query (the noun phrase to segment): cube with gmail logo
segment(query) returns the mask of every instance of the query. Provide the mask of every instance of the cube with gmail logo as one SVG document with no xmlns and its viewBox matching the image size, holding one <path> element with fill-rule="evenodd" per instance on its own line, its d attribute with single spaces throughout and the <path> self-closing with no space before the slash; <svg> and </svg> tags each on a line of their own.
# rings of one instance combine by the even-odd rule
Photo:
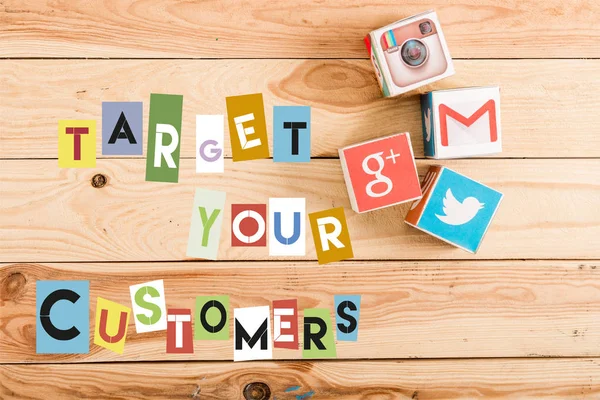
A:
<svg viewBox="0 0 600 400">
<path fill-rule="evenodd" d="M 499 87 L 472 87 L 433 91 L 421 95 L 421 113 L 425 156 L 429 158 L 444 159 L 494 154 L 502 152 L 502 142 L 500 112 L 500 92 Z"/>
<path fill-rule="evenodd" d="M 339 155 L 346 184 L 353 211 L 360 213 L 379 209 L 421 198 L 421 191 L 409 134 L 401 133 L 353 145 L 339 150 Z"/>
<path fill-rule="evenodd" d="M 404 222 L 435 237 L 469 252 L 474 253 L 478 250 L 503 197 L 502 193 L 454 171 L 442 166 L 431 166 L 424 179 L 422 185 L 423 197 L 413 203 Z"/>
<path fill-rule="evenodd" d="M 364 39 L 381 88 L 385 97 L 395 96 L 404 93 L 454 74 L 454 69 L 452 61 L 437 15 L 434 11 L 429 11 L 396 22 L 371 32 Z"/>
</svg>

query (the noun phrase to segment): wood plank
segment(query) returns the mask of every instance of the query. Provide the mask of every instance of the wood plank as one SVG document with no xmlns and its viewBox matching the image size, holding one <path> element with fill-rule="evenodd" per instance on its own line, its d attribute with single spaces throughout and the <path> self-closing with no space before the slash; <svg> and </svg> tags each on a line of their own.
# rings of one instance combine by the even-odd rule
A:
<svg viewBox="0 0 600 400">
<path fill-rule="evenodd" d="M 340 206 L 344 206 L 356 260 L 386 259 L 600 259 L 600 212 L 600 162 L 595 160 L 453 160 L 442 164 L 501 191 L 505 197 L 476 257 L 442 242 L 403 223 L 409 203 L 364 214 L 356 214 L 351 209 L 339 161 L 320 159 L 301 165 L 260 160 L 238 163 L 227 160 L 224 174 L 195 174 L 195 160 L 182 159 L 179 184 L 144 182 L 145 159 L 108 160 L 104 159 L 93 169 L 59 169 L 55 160 L 22 160 L 0 161 L 0 180 L 3 192 L 0 198 L 0 262 L 185 260 L 194 192 L 197 187 L 227 191 L 227 202 L 221 236 L 219 260 L 273 260 L 266 247 L 230 247 L 231 203 L 267 203 L 269 197 L 306 197 L 308 213 Z M 309 229 L 306 236 L 307 254 L 303 259 L 316 259 L 312 234 Z M 109 179 L 107 185 L 100 189 L 91 186 L 91 178 L 99 172 Z M 419 174 L 423 177 L 431 162 L 418 161 Z"/>
<path fill-rule="evenodd" d="M 268 385 L 273 400 L 298 400 L 298 396 L 313 392 L 307 399 L 428 399 L 450 399 L 454 400 L 480 398 L 509 399 L 590 399 L 600 397 L 600 369 L 598 359 L 533 359 L 499 360 L 376 361 L 336 362 L 302 362 L 204 363 L 200 362 L 63 365 L 0 365 L 0 393 L 5 400 L 16 399 L 44 400 L 49 398 L 74 399 L 190 399 L 244 399 L 243 392 L 246 385 L 262 382 Z"/>
<path fill-rule="evenodd" d="M 93 334 L 97 296 L 130 306 L 129 285 L 164 278 L 167 308 L 195 308 L 195 295 L 230 295 L 230 319 L 234 308 L 270 305 L 272 300 L 297 298 L 301 317 L 305 308 L 329 308 L 333 314 L 333 295 L 345 293 L 362 294 L 358 342 L 337 342 L 337 359 L 378 358 L 431 358 L 600 356 L 600 287 L 598 261 L 580 262 L 555 261 L 403 262 L 348 262 L 319 267 L 311 263 L 259 263 L 237 261 L 230 263 L 139 263 L 9 264 L 0 267 L 0 283 L 2 290 L 0 313 L 3 334 L 0 338 L 0 363 L 178 360 L 231 360 L 233 356 L 233 332 L 228 341 L 194 341 L 195 354 L 165 354 L 166 331 L 136 335 L 133 319 L 130 318 L 124 355 L 118 355 L 91 343 L 89 355 L 59 355 L 35 354 L 35 285 L 37 280 L 90 280 L 90 338 Z M 301 350 L 274 349 L 275 359 L 301 359 Z"/>
<path fill-rule="evenodd" d="M 336 157 L 339 148 L 366 140 L 403 131 L 411 131 L 416 158 L 423 158 L 422 132 L 418 96 L 417 92 L 398 98 L 382 99 L 369 61 L 362 60 L 41 60 L 3 60 L 0 64 L 0 97 L 11 100 L 0 102 L 0 116 L 4 122 L 0 135 L 0 158 L 57 158 L 57 128 L 59 119 L 96 119 L 98 126 L 97 153 L 101 158 L 101 101 L 144 101 L 144 130 L 147 135 L 149 96 L 153 91 L 184 94 L 182 157 L 195 157 L 195 114 L 226 114 L 225 96 L 263 91 L 268 131 L 272 133 L 273 105 L 308 105 L 312 107 L 312 157 Z M 600 157 L 600 127 L 593 118 L 600 106 L 599 60 L 472 60 L 456 62 L 457 75 L 420 90 L 473 86 L 500 85 L 504 152 L 494 157 Z M 231 156 L 227 125 L 225 156 Z"/>
<path fill-rule="evenodd" d="M 343 5 L 334 0 L 314 1 L 306 0 L 273 2 L 265 0 L 240 3 L 233 0 L 214 2 L 179 2 L 175 0 L 103 2 L 90 7 L 88 2 L 80 0 L 64 2 L 24 2 L 17 0 L 4 0 L 0 8 L 0 40 L 3 44 L 0 57 L 126 57 L 277 58 L 367 58 L 362 38 L 370 31 L 400 19 L 431 9 L 438 11 L 452 56 L 459 58 L 578 58 L 600 57 L 600 28 L 593 22 L 600 20 L 600 4 L 594 0 L 582 0 L 575 4 L 559 0 L 516 1 L 470 0 L 413 2 L 406 0 L 382 0 L 378 1 L 348 0 Z"/>
</svg>

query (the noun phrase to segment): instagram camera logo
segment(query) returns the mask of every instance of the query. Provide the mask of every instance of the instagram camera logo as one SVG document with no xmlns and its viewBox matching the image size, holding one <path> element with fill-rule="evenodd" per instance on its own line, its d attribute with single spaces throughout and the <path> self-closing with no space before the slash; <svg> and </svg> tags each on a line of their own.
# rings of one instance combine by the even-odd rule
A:
<svg viewBox="0 0 600 400">
<path fill-rule="evenodd" d="M 340 150 L 339 152 L 346 183 L 353 210 L 360 213 L 378 209 L 414 200 L 421 197 L 421 190 L 410 141 L 409 133 L 403 133 L 351 146 Z"/>
<path fill-rule="evenodd" d="M 448 68 L 447 56 L 445 53 L 436 23 L 432 19 L 422 18 L 408 24 L 388 30 L 381 35 L 381 45 L 393 82 L 399 87 L 406 87 L 443 74 Z"/>
</svg>

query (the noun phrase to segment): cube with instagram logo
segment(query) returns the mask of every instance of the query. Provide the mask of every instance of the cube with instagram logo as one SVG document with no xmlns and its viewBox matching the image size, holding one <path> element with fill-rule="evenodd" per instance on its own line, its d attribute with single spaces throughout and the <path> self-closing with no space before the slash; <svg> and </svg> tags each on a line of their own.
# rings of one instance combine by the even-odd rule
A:
<svg viewBox="0 0 600 400">
<path fill-rule="evenodd" d="M 502 141 L 500 117 L 500 87 L 471 87 L 434 91 L 421 95 L 421 113 L 425 156 L 429 158 L 444 159 L 494 154 L 502 152 Z"/>
<path fill-rule="evenodd" d="M 349 146 L 339 150 L 339 155 L 346 184 L 352 207 L 355 212 L 361 213 L 379 209 L 415 200 L 421 198 L 421 190 L 409 133 L 401 133 Z"/>
<path fill-rule="evenodd" d="M 437 15 L 434 11 L 429 11 L 396 22 L 371 32 L 364 39 L 381 88 L 385 97 L 395 96 L 404 93 L 454 74 L 453 63 Z"/>
</svg>

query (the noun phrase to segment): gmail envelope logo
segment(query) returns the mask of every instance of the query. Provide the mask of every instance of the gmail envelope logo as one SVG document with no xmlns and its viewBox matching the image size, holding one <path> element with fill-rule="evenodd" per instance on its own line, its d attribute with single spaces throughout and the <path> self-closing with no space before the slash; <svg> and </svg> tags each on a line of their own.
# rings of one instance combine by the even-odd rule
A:
<svg viewBox="0 0 600 400">
<path fill-rule="evenodd" d="M 502 151 L 500 120 L 500 103 L 498 87 L 483 87 L 481 88 L 466 88 L 438 91 L 427 93 L 421 103 L 423 116 L 425 151 L 427 157 L 439 159 L 474 156 L 498 153 Z"/>
</svg>

